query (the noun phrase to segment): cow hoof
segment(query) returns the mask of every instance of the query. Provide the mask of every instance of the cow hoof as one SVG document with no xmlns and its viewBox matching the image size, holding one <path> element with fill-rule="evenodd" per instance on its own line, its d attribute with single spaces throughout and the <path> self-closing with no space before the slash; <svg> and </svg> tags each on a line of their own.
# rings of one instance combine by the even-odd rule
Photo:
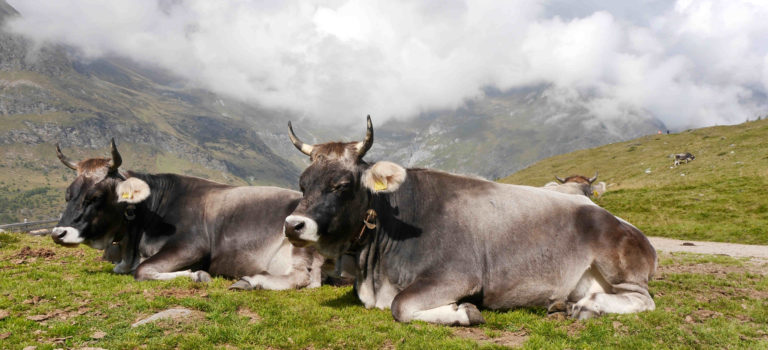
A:
<svg viewBox="0 0 768 350">
<path fill-rule="evenodd" d="M 247 281 L 241 279 L 230 286 L 227 288 L 230 290 L 252 290 L 253 288 L 251 284 Z"/>
<path fill-rule="evenodd" d="M 571 312 L 570 316 L 575 319 L 581 320 L 585 320 L 591 318 L 599 317 L 602 313 L 598 310 L 594 310 L 590 308 L 585 305 L 575 304 Z"/>
<path fill-rule="evenodd" d="M 463 303 L 459 305 L 459 310 L 464 310 L 468 317 L 470 325 L 474 325 L 486 323 L 485 322 L 484 318 L 478 308 L 474 304 L 468 303 Z"/>
<path fill-rule="evenodd" d="M 559 312 L 551 312 L 547 314 L 547 318 L 560 321 L 567 319 L 566 312 L 562 311 L 557 311 Z"/>
<path fill-rule="evenodd" d="M 119 274 L 127 274 L 131 272 L 130 265 L 121 261 L 121 262 L 114 266 L 113 271 L 114 273 Z"/>
<path fill-rule="evenodd" d="M 549 304 L 547 308 L 548 315 L 561 313 L 565 314 L 569 308 L 570 305 L 567 305 L 564 301 L 560 300 L 554 300 L 549 302 Z"/>
<path fill-rule="evenodd" d="M 206 283 L 211 281 L 212 279 L 209 273 L 201 270 L 196 272 L 196 276 L 195 281 L 198 282 L 202 282 Z"/>
</svg>

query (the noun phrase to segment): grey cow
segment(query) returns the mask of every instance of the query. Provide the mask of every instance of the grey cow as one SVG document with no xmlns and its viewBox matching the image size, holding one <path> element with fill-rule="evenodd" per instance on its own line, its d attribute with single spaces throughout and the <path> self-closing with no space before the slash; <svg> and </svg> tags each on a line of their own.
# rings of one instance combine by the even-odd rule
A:
<svg viewBox="0 0 768 350">
<path fill-rule="evenodd" d="M 198 178 L 172 174 L 148 174 L 119 170 L 122 159 L 112 140 L 111 146 L 112 158 L 93 158 L 74 163 L 62 154 L 57 144 L 57 154 L 61 162 L 78 173 L 66 192 L 66 209 L 52 234 L 55 243 L 67 246 L 76 246 L 82 243 L 97 249 L 107 249 L 106 255 L 117 263 L 114 270 L 118 273 L 133 273 L 136 280 L 162 280 L 188 276 L 196 281 L 209 281 L 211 274 L 243 279 L 232 286 L 238 289 L 282 289 L 320 286 L 321 266 L 325 259 L 310 248 L 299 248 L 292 246 L 282 233 L 284 218 L 295 208 L 301 196 L 299 192 L 273 187 L 235 187 Z"/>
<path fill-rule="evenodd" d="M 568 195 L 532 187 L 502 184 L 428 169 L 405 169 L 391 162 L 368 163 L 362 159 L 374 141 L 370 116 L 366 138 L 360 142 L 332 142 L 314 145 L 305 144 L 296 137 L 289 123 L 290 136 L 295 146 L 310 158 L 311 163 L 301 175 L 300 181 L 303 197 L 295 210 L 285 221 L 285 234 L 296 246 L 315 246 L 325 257 L 336 258 L 345 254 L 354 256 L 356 278 L 355 291 L 366 308 L 391 308 L 393 317 L 400 322 L 419 320 L 441 324 L 466 326 L 485 322 L 477 306 L 494 309 L 544 305 L 552 313 L 565 313 L 580 320 L 604 313 L 629 313 L 655 309 L 655 304 L 648 291 L 648 283 L 658 265 L 655 250 L 640 230 L 593 204 L 587 197 Z"/>
<path fill-rule="evenodd" d="M 570 194 L 579 195 L 583 195 L 590 198 L 594 197 L 598 197 L 606 191 L 607 186 L 605 182 L 594 183 L 598 176 L 597 170 L 591 179 L 581 175 L 573 175 L 564 179 L 555 175 L 557 182 L 549 182 L 542 187 L 542 188 L 553 191 Z"/>
<path fill-rule="evenodd" d="M 680 164 L 683 160 L 686 164 L 690 161 L 694 160 L 695 158 L 696 157 L 692 154 L 688 152 L 684 153 L 674 154 L 674 164 L 672 165 L 676 166 Z"/>
</svg>

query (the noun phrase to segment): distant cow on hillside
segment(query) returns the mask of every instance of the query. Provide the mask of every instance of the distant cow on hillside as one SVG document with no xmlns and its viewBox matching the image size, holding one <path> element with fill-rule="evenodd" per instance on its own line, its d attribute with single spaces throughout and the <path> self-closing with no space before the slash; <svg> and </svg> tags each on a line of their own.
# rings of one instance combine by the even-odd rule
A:
<svg viewBox="0 0 768 350">
<path fill-rule="evenodd" d="M 692 154 L 688 152 L 684 153 L 674 154 L 674 166 L 680 165 L 679 164 L 683 161 L 685 161 L 686 165 L 689 161 L 695 160 L 695 156 Z"/>
</svg>

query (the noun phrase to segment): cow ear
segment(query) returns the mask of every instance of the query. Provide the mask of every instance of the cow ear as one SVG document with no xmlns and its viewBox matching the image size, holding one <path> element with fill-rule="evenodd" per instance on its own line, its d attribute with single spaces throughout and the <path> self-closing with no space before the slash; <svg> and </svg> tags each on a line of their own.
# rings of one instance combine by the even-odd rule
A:
<svg viewBox="0 0 768 350">
<path fill-rule="evenodd" d="M 375 193 L 388 193 L 396 191 L 406 178 L 406 169 L 394 163 L 386 161 L 381 161 L 376 163 L 364 172 L 362 178 L 362 183 L 366 188 Z"/>
<path fill-rule="evenodd" d="M 118 184 L 116 188 L 118 199 L 118 203 L 126 203 L 135 204 L 144 201 L 150 194 L 150 189 L 148 184 L 140 179 L 136 178 L 128 178 L 128 179 Z"/>
</svg>

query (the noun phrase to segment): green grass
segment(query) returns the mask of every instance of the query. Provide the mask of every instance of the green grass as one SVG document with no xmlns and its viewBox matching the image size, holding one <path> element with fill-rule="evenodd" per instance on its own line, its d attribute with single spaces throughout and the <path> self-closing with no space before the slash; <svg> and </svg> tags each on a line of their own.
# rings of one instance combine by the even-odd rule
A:
<svg viewBox="0 0 768 350">
<path fill-rule="evenodd" d="M 729 126 L 703 128 L 670 135 L 653 135 L 626 142 L 607 145 L 548 158 L 503 179 L 499 182 L 539 186 L 553 180 L 555 174 L 563 177 L 573 174 L 592 175 L 597 168 L 600 172 L 599 180 L 609 183 L 608 192 L 595 201 L 613 213 L 635 224 L 648 235 L 683 239 L 762 244 L 768 244 L 768 203 L 766 197 L 768 186 L 768 126 L 768 119 Z M 697 157 L 688 164 L 672 167 L 673 160 L 668 155 L 688 151 Z"/>
<path fill-rule="evenodd" d="M 673 185 L 656 188 L 624 189 L 607 192 L 603 197 L 596 200 L 598 204 L 640 227 L 646 235 L 669 237 L 681 239 L 759 244 L 768 244 L 768 203 L 762 194 L 768 186 L 767 178 L 755 177 L 736 177 L 727 179 L 720 179 L 706 183 L 702 182 L 685 185 Z"/>
<path fill-rule="evenodd" d="M 197 284 L 185 279 L 169 281 L 136 282 L 131 277 L 111 274 L 112 264 L 101 261 L 99 252 L 85 247 L 70 249 L 56 246 L 46 237 L 33 237 L 17 234 L 0 234 L 0 309 L 9 314 L 0 320 L 2 348 L 17 349 L 36 344 L 39 349 L 91 347 L 114 348 L 228 348 L 398 348 L 411 349 L 434 348 L 492 348 L 511 335 L 522 337 L 524 348 L 581 349 L 608 348 L 768 348 L 768 266 L 729 257 L 685 254 L 661 255 L 660 268 L 650 288 L 657 305 L 656 311 L 625 315 L 610 315 L 586 321 L 547 318 L 543 309 L 537 308 L 502 311 L 482 310 L 487 324 L 468 330 L 416 322 L 411 324 L 396 323 L 388 310 L 365 310 L 349 287 L 323 287 L 311 290 L 231 292 L 226 289 L 232 281 L 216 278 L 209 284 Z M 129 326 L 137 320 L 170 307 L 185 307 L 198 313 L 184 321 L 165 321 L 133 328 Z M 44 320 L 30 320 L 40 315 L 51 316 Z M 105 332 L 103 339 L 92 338 L 98 332 Z"/>
</svg>

